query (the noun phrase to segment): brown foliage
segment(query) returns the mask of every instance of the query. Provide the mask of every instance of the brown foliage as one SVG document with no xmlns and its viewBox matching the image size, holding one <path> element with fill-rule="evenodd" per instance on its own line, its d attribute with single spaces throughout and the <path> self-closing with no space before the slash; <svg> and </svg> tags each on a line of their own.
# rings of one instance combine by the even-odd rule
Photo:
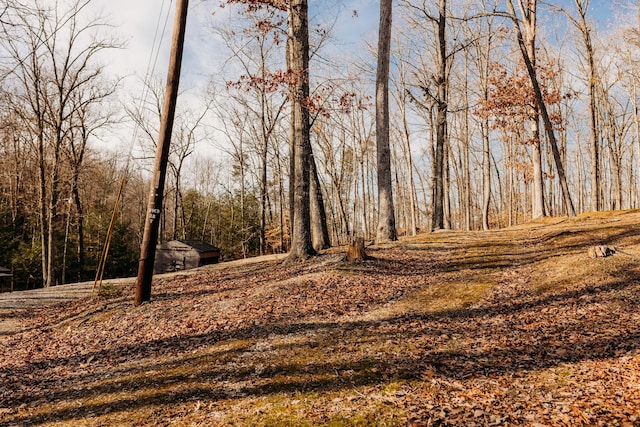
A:
<svg viewBox="0 0 640 427">
<path fill-rule="evenodd" d="M 487 102 L 482 102 L 475 112 L 479 116 L 492 118 L 494 129 L 501 129 L 510 134 L 517 132 L 525 121 L 533 119 L 535 115 L 533 108 L 536 104 L 535 94 L 525 67 L 521 59 L 514 70 L 509 70 L 504 66 L 498 63 L 493 63 L 489 79 L 489 96 Z M 558 65 L 551 61 L 539 62 L 536 69 L 543 94 L 543 98 L 547 106 L 551 109 L 565 99 L 575 97 L 574 93 L 561 93 L 554 81 L 561 74 Z M 558 113 L 551 113 L 551 121 L 557 129 L 563 126 L 563 118 Z M 525 140 L 521 143 L 528 144 L 534 143 L 537 141 Z"/>
<path fill-rule="evenodd" d="M 227 0 L 226 3 L 231 4 L 242 4 L 246 5 L 248 12 L 254 12 L 262 9 L 267 7 L 271 7 L 281 11 L 287 11 L 288 0 Z"/>
</svg>

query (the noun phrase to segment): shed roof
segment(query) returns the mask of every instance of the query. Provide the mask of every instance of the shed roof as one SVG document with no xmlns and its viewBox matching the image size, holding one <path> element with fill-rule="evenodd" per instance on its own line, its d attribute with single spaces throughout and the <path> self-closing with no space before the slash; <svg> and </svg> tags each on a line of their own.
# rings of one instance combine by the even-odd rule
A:
<svg viewBox="0 0 640 427">
<path fill-rule="evenodd" d="M 10 269 L 0 266 L 0 277 L 10 277 L 12 276 L 11 271 Z"/>
<path fill-rule="evenodd" d="M 175 240 L 177 241 L 167 242 L 166 245 L 171 246 L 171 242 L 172 243 L 178 242 L 182 244 L 190 247 L 200 253 L 207 252 L 219 252 L 220 249 L 208 243 L 196 240 Z"/>
</svg>

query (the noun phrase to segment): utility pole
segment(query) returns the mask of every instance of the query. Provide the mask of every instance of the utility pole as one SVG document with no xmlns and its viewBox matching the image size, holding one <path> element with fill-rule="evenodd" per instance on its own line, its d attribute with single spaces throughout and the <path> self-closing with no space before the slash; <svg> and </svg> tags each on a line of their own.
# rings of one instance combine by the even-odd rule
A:
<svg viewBox="0 0 640 427">
<path fill-rule="evenodd" d="M 149 201 L 141 250 L 135 295 L 135 307 L 150 300 L 156 247 L 158 239 L 160 217 L 162 210 L 164 188 L 168 161 L 170 144 L 176 105 L 185 35 L 188 0 L 177 0 L 169 66 L 160 126 L 159 139 L 156 152 L 154 172 L 149 197 Z"/>
</svg>

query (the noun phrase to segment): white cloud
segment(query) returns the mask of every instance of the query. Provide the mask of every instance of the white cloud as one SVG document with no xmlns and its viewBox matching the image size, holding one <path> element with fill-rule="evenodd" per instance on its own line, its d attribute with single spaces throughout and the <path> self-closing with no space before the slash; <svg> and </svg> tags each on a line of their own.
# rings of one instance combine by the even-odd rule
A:
<svg viewBox="0 0 640 427">
<path fill-rule="evenodd" d="M 108 74 L 115 77 L 124 77 L 120 102 L 130 104 L 132 100 L 140 97 L 143 90 L 142 80 L 150 74 L 158 75 L 163 82 L 166 77 L 176 0 L 92 0 L 86 16 L 102 16 L 113 28 L 110 35 L 125 43 L 124 49 L 110 50 L 103 60 Z M 236 7 L 230 6 L 220 8 L 221 0 L 191 0 L 188 13 L 187 30 L 180 88 L 183 95 L 178 103 L 189 103 L 202 94 L 212 74 L 219 70 L 225 59 L 225 50 L 211 30 L 214 23 L 229 23 Z M 310 2 L 311 24 L 325 16 L 330 20 L 332 14 L 338 15 L 334 35 L 337 42 L 336 50 L 349 50 L 356 47 L 364 34 L 371 35 L 377 28 L 378 2 L 373 0 L 331 0 L 332 7 L 321 9 L 329 3 Z M 119 145 L 130 146 L 131 130 L 127 124 L 125 129 L 118 131 L 115 139 L 120 141 Z M 113 146 L 113 141 L 107 145 Z M 149 70 L 150 63 L 153 69 Z"/>
<path fill-rule="evenodd" d="M 111 73 L 122 76 L 134 74 L 142 76 L 146 73 L 149 63 L 153 64 L 157 55 L 155 72 L 162 74 L 162 70 L 166 70 L 173 26 L 173 18 L 175 10 L 174 2 L 167 0 L 94 0 L 96 12 L 104 14 L 108 21 L 114 25 L 114 34 L 126 43 L 125 49 L 110 52 L 108 67 Z"/>
</svg>

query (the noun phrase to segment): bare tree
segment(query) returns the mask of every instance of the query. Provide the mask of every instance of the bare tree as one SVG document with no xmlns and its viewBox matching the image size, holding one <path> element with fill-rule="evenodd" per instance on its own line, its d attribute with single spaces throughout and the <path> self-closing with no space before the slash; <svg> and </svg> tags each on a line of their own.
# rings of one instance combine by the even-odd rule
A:
<svg viewBox="0 0 640 427">
<path fill-rule="evenodd" d="M 234 30 L 219 31 L 231 55 L 231 60 L 227 63 L 233 67 L 239 67 L 242 71 L 240 78 L 227 82 L 227 89 L 233 96 L 236 102 L 249 112 L 253 120 L 248 122 L 253 136 L 255 150 L 259 159 L 260 201 L 260 253 L 264 254 L 266 249 L 265 234 L 267 226 L 268 169 L 270 148 L 276 143 L 276 130 L 286 109 L 287 99 L 280 90 L 286 78 L 286 72 L 274 66 L 274 56 L 281 53 L 281 27 L 284 22 L 280 8 L 263 6 L 254 10 L 241 12 L 244 29 L 240 34 Z"/>
<path fill-rule="evenodd" d="M 309 120 L 309 47 L 308 24 L 308 6 L 306 0 L 289 0 L 287 8 L 290 19 L 288 48 L 290 57 L 290 73 L 294 76 L 291 93 L 292 101 L 294 159 L 294 211 L 289 262 L 306 259 L 316 254 L 311 241 L 310 218 L 310 180 L 309 175 L 311 156 L 310 127 Z"/>
<path fill-rule="evenodd" d="M 493 53 L 496 47 L 496 41 L 499 36 L 498 29 L 502 27 L 494 22 L 495 17 L 489 15 L 484 19 L 471 21 L 478 23 L 473 27 L 469 21 L 467 30 L 470 36 L 481 33 L 483 37 L 470 37 L 472 41 L 471 46 L 472 50 L 471 61 L 478 75 L 479 91 L 477 95 L 481 103 L 489 103 L 489 79 Z M 482 195 L 481 210 L 482 230 L 489 230 L 489 212 L 491 201 L 491 159 L 490 128 L 489 116 L 483 114 L 479 114 L 480 127 L 482 143 Z M 488 7 L 487 2 L 482 1 L 482 10 L 486 11 Z"/>
<path fill-rule="evenodd" d="M 410 21 L 418 23 L 424 21 L 434 24 L 435 54 L 433 60 L 436 69 L 429 72 L 421 72 L 417 84 L 426 102 L 419 101 L 418 96 L 411 94 L 411 99 L 425 111 L 429 113 L 430 122 L 432 118 L 430 113 L 435 107 L 435 123 L 430 128 L 435 128 L 435 143 L 432 156 L 432 187 L 431 208 L 432 212 L 431 225 L 432 230 L 444 229 L 448 223 L 445 219 L 445 212 L 447 201 L 447 159 L 446 155 L 447 133 L 447 121 L 449 86 L 448 73 L 454 55 L 448 50 L 447 39 L 447 0 L 438 0 L 436 13 L 432 12 L 425 2 L 406 1 L 407 6 L 415 15 Z M 431 86 L 435 83 L 435 89 Z"/>
<path fill-rule="evenodd" d="M 514 24 L 521 48 L 521 53 L 531 65 L 532 68 L 535 72 L 536 62 L 537 10 L 537 0 L 517 0 L 517 4 L 519 8 L 521 17 L 517 19 L 512 1 L 510 0 L 506 3 L 512 16 Z M 530 123 L 533 172 L 533 183 L 531 197 L 532 204 L 531 209 L 532 218 L 537 218 L 545 216 L 544 189 L 544 185 L 542 167 L 542 155 L 539 126 L 540 116 L 540 106 L 537 102 L 530 107 L 532 111 Z M 525 30 L 520 30 L 520 21 Z"/>
<path fill-rule="evenodd" d="M 43 1 L 38 0 L 28 6 L 29 14 L 20 8 L 5 16 L 2 26 L 3 35 L 2 46 L 15 65 L 8 77 L 13 88 L 12 107 L 21 120 L 37 153 L 39 168 L 40 233 L 41 237 L 43 285 L 47 287 L 55 284 L 56 249 L 56 233 L 60 187 L 60 165 L 63 146 L 68 140 L 74 116 L 86 101 L 78 102 L 78 96 L 92 97 L 90 87 L 102 77 L 102 68 L 98 63 L 99 55 L 104 51 L 119 46 L 114 40 L 101 36 L 99 32 L 108 30 L 108 24 L 100 18 L 84 20 L 92 0 L 76 0 L 65 10 L 58 3 L 48 8 Z"/>
<path fill-rule="evenodd" d="M 169 158 L 169 167 L 172 172 L 174 181 L 173 220 L 173 239 L 181 238 L 186 240 L 186 224 L 183 200 L 182 179 L 183 181 L 183 169 L 187 158 L 193 154 L 197 143 L 204 138 L 199 130 L 200 124 L 207 114 L 210 107 L 208 101 L 199 112 L 195 113 L 188 108 L 183 110 L 176 118 L 173 133 L 171 154 Z"/>
<path fill-rule="evenodd" d="M 380 0 L 380 18 L 377 62 L 376 85 L 376 130 L 377 152 L 378 200 L 378 223 L 376 237 L 376 242 L 381 242 L 397 240 L 393 199 L 389 135 L 389 74 L 392 14 L 392 0 Z"/>
<path fill-rule="evenodd" d="M 592 40 L 592 29 L 587 19 L 587 15 L 591 1 L 589 0 L 574 0 L 578 17 L 574 17 L 573 15 L 563 8 L 555 6 L 553 8 L 563 13 L 573 24 L 579 30 L 584 46 L 584 55 L 586 56 L 587 68 L 587 74 L 586 78 L 587 82 L 589 102 L 589 120 L 591 157 L 590 174 L 590 186 L 591 190 L 590 207 L 591 211 L 598 211 L 601 209 L 600 182 L 600 146 L 597 117 L 598 113 L 597 102 L 597 85 L 599 81 L 599 76 L 596 68 L 594 48 Z"/>
<path fill-rule="evenodd" d="M 249 135 L 250 126 L 248 123 L 250 120 L 250 113 L 233 102 L 225 103 L 215 102 L 215 114 L 220 119 L 221 129 L 218 130 L 226 137 L 228 144 L 224 144 L 225 150 L 230 156 L 232 161 L 231 170 L 231 174 L 235 179 L 239 193 L 240 212 L 239 217 L 240 241 L 240 253 L 243 258 L 247 257 L 249 253 L 248 244 L 253 231 L 247 228 L 246 223 L 247 176 L 250 168 L 248 164 L 247 144 L 246 140 L 251 137 Z"/>
<path fill-rule="evenodd" d="M 102 84 L 98 83 L 73 93 L 73 99 L 76 104 L 73 108 L 67 143 L 64 148 L 70 166 L 71 178 L 71 198 L 75 206 L 77 219 L 77 280 L 81 281 L 84 275 L 85 261 L 84 210 L 80 192 L 80 177 L 84 163 L 89 141 L 97 132 L 118 120 L 115 110 L 108 108 L 107 101 L 114 93 L 117 87 L 116 83 L 110 84 Z M 65 273 L 63 266 L 63 279 Z"/>
<path fill-rule="evenodd" d="M 405 61 L 399 61 L 394 67 L 397 71 L 395 76 L 392 80 L 395 89 L 393 94 L 399 110 L 398 131 L 400 137 L 404 143 L 404 152 L 405 156 L 408 181 L 409 203 L 409 234 L 413 236 L 417 234 L 418 220 L 418 213 L 416 191 L 416 187 L 414 178 L 415 168 L 411 145 L 411 132 L 408 119 L 408 106 L 410 102 L 410 97 L 407 93 L 409 89 L 408 82 L 408 71 Z"/>
<path fill-rule="evenodd" d="M 437 22 L 438 30 L 438 73 L 436 79 L 437 86 L 436 105 L 436 141 L 434 161 L 432 215 L 432 230 L 444 229 L 445 221 L 444 217 L 445 185 L 445 140 L 447 133 L 447 121 L 448 99 L 447 70 L 446 19 L 446 0 L 439 0 L 439 13 L 437 18 L 430 18 Z"/>
<path fill-rule="evenodd" d="M 506 0 L 509 13 L 506 15 L 512 20 L 516 34 L 518 45 L 528 73 L 533 88 L 537 103 L 545 128 L 548 140 L 551 147 L 558 176 L 563 195 L 566 211 L 569 216 L 576 216 L 575 211 L 567 183 L 564 167 L 558 146 L 552 122 L 550 118 L 536 74 L 535 61 L 536 8 L 537 0 L 518 0 L 523 22 L 525 23 L 526 37 L 523 33 L 520 24 L 521 19 L 519 19 L 515 11 L 512 0 Z M 534 207 L 533 215 L 540 214 L 544 215 L 544 203 L 540 209 Z M 540 203 L 540 196 L 534 191 L 534 196 L 538 199 L 534 204 Z M 534 174 L 537 173 L 535 163 L 534 164 Z"/>
</svg>

